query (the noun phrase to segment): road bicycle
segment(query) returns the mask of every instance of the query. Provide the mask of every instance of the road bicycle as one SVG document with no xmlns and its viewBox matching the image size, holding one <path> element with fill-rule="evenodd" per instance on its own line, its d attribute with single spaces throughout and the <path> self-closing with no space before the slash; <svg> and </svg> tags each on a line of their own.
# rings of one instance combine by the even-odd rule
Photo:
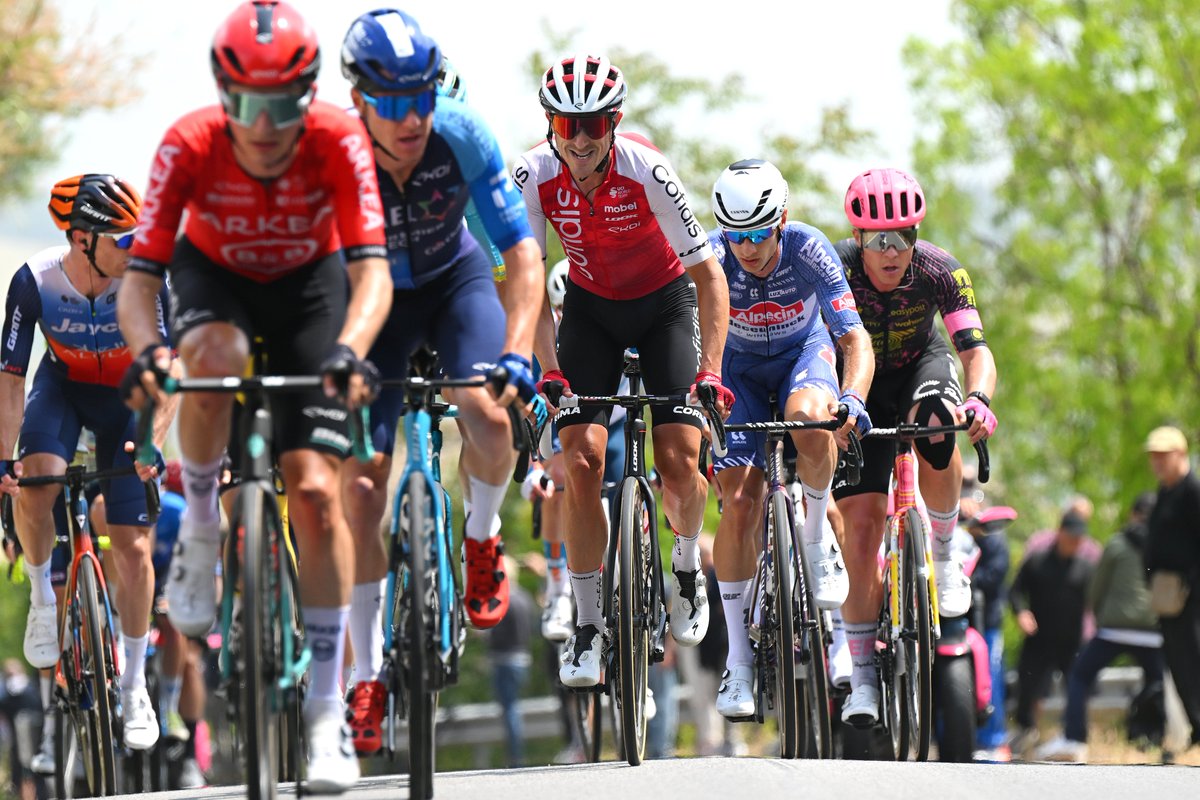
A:
<svg viewBox="0 0 1200 800">
<path fill-rule="evenodd" d="M 459 572 L 452 567 L 454 521 L 450 496 L 442 484 L 440 454 L 442 445 L 441 420 L 458 416 L 456 407 L 436 399 L 437 392 L 445 388 L 476 388 L 491 385 L 499 395 L 508 378 L 502 369 L 493 369 L 485 379 L 437 379 L 436 354 L 423 347 L 411 357 L 409 378 L 383 381 L 383 385 L 403 388 L 405 398 L 404 420 L 406 460 L 394 498 L 384 605 L 384 683 L 388 692 L 385 752 L 394 758 L 399 718 L 408 720 L 409 792 L 412 798 L 432 798 L 436 759 L 435 724 L 440 691 L 457 683 L 459 663 L 466 635 L 466 620 Z M 513 406 L 507 407 L 518 456 L 514 477 L 518 482 L 526 476 L 531 437 L 528 420 Z"/>
<path fill-rule="evenodd" d="M 293 543 L 282 522 L 276 498 L 272 421 L 268 399 L 272 394 L 312 390 L 324 384 L 321 376 L 263 376 L 183 379 L 165 378 L 163 388 L 168 395 L 180 392 L 240 393 L 243 399 L 237 430 L 241 441 L 240 488 L 235 504 L 230 536 L 224 549 L 220 622 L 222 633 L 220 658 L 221 686 L 232 725 L 239 727 L 249 797 L 253 800 L 274 800 L 280 780 L 294 780 L 302 790 L 304 768 L 303 715 L 304 676 L 311 660 L 300 610 L 296 556 Z M 139 440 L 146 443 L 147 424 L 153 409 L 139 415 Z"/>
<path fill-rule="evenodd" d="M 879 643 L 875 656 L 880 678 L 880 723 L 889 735 L 892 756 L 897 760 L 927 761 L 933 732 L 933 674 L 934 644 L 941 632 L 930 533 L 919 503 L 916 461 L 911 445 L 914 439 L 950 435 L 969 429 L 973 416 L 969 413 L 966 423 L 931 427 L 905 422 L 891 428 L 872 428 L 864 437 L 896 440 L 900 442 L 893 469 L 891 492 L 893 510 L 886 522 L 883 557 L 884 600 L 880 615 Z M 978 479 L 985 484 L 991 474 L 986 438 L 974 444 L 978 459 Z"/>
<path fill-rule="evenodd" d="M 121 741 L 119 680 L 117 646 L 107 580 L 90 529 L 85 486 L 92 481 L 103 481 L 135 474 L 133 466 L 88 472 L 84 465 L 68 466 L 64 474 L 18 478 L 19 487 L 62 485 L 68 512 L 70 562 L 59 621 L 61 654 L 56 668 L 54 696 L 55 730 L 55 789 L 57 798 L 74 797 L 77 758 L 81 759 L 88 796 L 115 795 L 117 783 L 117 745 Z M 151 525 L 158 517 L 158 488 L 151 482 L 146 483 L 147 512 Z M 14 531 L 10 502 L 4 504 L 3 525 L 8 532 Z"/>
<path fill-rule="evenodd" d="M 779 418 L 777 397 L 773 392 L 769 400 L 773 421 L 725 425 L 725 431 L 766 433 L 767 485 L 760 552 L 749 596 L 754 599 L 747 611 L 751 618 L 750 633 L 754 647 L 756 682 L 756 711 L 749 719 L 762 723 L 769 709 L 775 711 L 782 758 L 832 758 L 832 741 L 826 651 L 829 633 L 825 614 L 817 607 L 812 589 L 811 569 L 798 534 L 803 525 L 804 508 L 795 503 L 787 485 L 783 454 L 785 438 L 794 430 L 835 430 L 845 423 L 847 408 L 842 405 L 836 418 L 814 421 L 785 421 Z M 724 442 L 714 442 L 714 453 L 721 458 L 726 450 Z"/>
<path fill-rule="evenodd" d="M 644 758 L 647 731 L 646 704 L 649 665 L 663 660 L 668 624 L 660 549 L 658 545 L 656 499 L 647 474 L 645 448 L 647 426 L 642 413 L 647 404 L 685 405 L 688 396 L 643 395 L 638 353 L 626 349 L 622 371 L 629 381 L 631 394 L 562 397 L 562 384 L 554 381 L 546 387 L 548 401 L 562 412 L 585 407 L 620 406 L 627 410 L 624 426 L 626 449 L 624 473 L 612 506 L 609 539 L 602 578 L 603 611 L 605 622 L 602 678 L 597 686 L 573 691 L 593 694 L 584 712 L 598 741 L 599 737 L 601 694 L 608 694 L 620 721 L 617 732 L 620 747 L 629 765 L 638 766 Z M 715 391 L 705 382 L 696 391 L 714 436 L 723 436 L 723 424 L 715 406 Z M 542 436 L 542 457 L 549 457 L 549 438 Z"/>
</svg>

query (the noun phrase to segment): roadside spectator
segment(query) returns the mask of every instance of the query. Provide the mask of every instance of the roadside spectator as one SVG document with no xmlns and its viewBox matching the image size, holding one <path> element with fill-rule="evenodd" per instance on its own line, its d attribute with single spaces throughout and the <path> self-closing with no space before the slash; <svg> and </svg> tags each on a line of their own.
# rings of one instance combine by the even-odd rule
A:
<svg viewBox="0 0 1200 800">
<path fill-rule="evenodd" d="M 1017 516 L 1016 511 L 1008 507 L 996 507 L 977 512 L 967 522 L 967 527 L 980 550 L 980 556 L 971 578 L 976 599 L 983 600 L 980 615 L 983 635 L 988 648 L 991 679 L 991 702 L 993 709 L 977 733 L 977 747 L 981 750 L 980 759 L 988 761 L 1008 761 L 1011 757 L 1008 745 L 1006 706 L 1006 674 L 1002 625 L 1004 608 L 1007 598 L 1006 582 L 1010 564 L 1009 547 L 1005 529 Z"/>
<path fill-rule="evenodd" d="M 511 579 L 509 608 L 506 614 L 487 634 L 487 646 L 495 695 L 501 706 L 506 735 L 507 763 L 509 767 L 521 767 L 524 762 L 524 739 L 522 721 L 518 703 L 520 695 L 527 682 L 532 661 L 531 644 L 534 625 L 538 618 L 534 599 L 515 579 L 519 568 L 515 560 L 506 556 L 506 573 Z"/>
<path fill-rule="evenodd" d="M 1080 763 L 1087 762 L 1087 711 L 1088 699 L 1100 671 L 1123 653 L 1131 655 L 1142 667 L 1145 686 L 1161 685 L 1163 671 L 1162 636 L 1158 629 L 1158 621 L 1150 606 L 1143 555 L 1147 536 L 1146 525 L 1155 502 L 1154 494 L 1144 493 L 1134 501 L 1127 524 L 1107 544 L 1088 591 L 1088 603 L 1096 617 L 1097 633 L 1080 651 L 1069 677 L 1063 734 L 1037 750 L 1039 759 Z"/>
<path fill-rule="evenodd" d="M 1054 546 L 1032 552 L 1023 561 L 1010 589 L 1010 602 L 1019 627 L 1025 637 L 1018 663 L 1019 678 L 1016 717 L 1018 730 L 1011 743 L 1013 757 L 1023 756 L 1038 741 L 1037 708 L 1049 691 L 1055 670 L 1068 677 L 1081 642 L 1087 592 L 1095 567 L 1092 561 L 1080 555 L 1081 543 L 1088 530 L 1088 522 L 1076 509 L 1070 509 L 1063 515 L 1055 536 Z"/>
<path fill-rule="evenodd" d="M 1195 591 L 1200 575 L 1200 481 L 1189 463 L 1187 438 L 1178 428 L 1163 426 L 1150 433 L 1146 445 L 1152 471 L 1159 483 L 1156 504 L 1149 520 L 1146 553 L 1146 567 L 1150 574 L 1152 603 L 1160 618 L 1165 659 L 1192 728 L 1191 743 L 1200 745 L 1200 591 Z"/>
<path fill-rule="evenodd" d="M 9 762 L 10 781 L 12 794 L 24 800 L 33 800 L 36 794 L 33 775 L 30 766 L 37 747 L 43 714 L 38 687 L 31 679 L 24 663 L 20 659 L 11 658 L 4 660 L 2 680 L 0 687 L 0 721 L 7 722 L 12 734 Z"/>
<path fill-rule="evenodd" d="M 1045 529 L 1034 532 L 1027 538 L 1022 556 L 1023 559 L 1036 552 L 1051 548 L 1056 544 L 1058 531 L 1054 529 Z M 1089 525 L 1094 515 L 1094 505 L 1089 498 L 1081 494 L 1076 494 L 1068 502 L 1063 510 L 1063 514 L 1072 512 L 1082 518 Z M 1080 539 L 1077 555 L 1097 564 L 1103 552 L 1103 546 L 1095 539 L 1085 532 Z"/>
</svg>

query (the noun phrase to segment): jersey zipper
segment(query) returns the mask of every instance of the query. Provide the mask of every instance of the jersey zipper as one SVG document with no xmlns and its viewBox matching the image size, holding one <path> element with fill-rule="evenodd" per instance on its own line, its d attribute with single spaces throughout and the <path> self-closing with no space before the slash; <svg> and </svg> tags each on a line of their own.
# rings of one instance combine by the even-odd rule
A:
<svg viewBox="0 0 1200 800">
<path fill-rule="evenodd" d="M 884 318 L 883 335 L 884 340 L 883 345 L 883 368 L 886 372 L 890 348 L 890 337 L 891 317 L 894 292 L 888 292 L 887 295 Z"/>
<path fill-rule="evenodd" d="M 95 297 L 88 297 L 90 313 L 90 325 L 93 342 L 93 346 L 92 350 L 96 359 L 96 374 L 100 383 L 105 383 L 103 372 L 103 363 L 99 347 L 99 341 L 96 316 Z"/>
</svg>

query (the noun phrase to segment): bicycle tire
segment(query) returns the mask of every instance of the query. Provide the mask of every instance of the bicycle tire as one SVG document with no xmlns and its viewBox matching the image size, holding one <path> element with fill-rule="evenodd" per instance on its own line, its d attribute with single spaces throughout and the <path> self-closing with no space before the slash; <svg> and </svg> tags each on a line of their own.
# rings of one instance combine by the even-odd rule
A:
<svg viewBox="0 0 1200 800">
<path fill-rule="evenodd" d="M 567 700 L 572 706 L 572 725 L 585 760 L 591 763 L 600 761 L 603 726 L 602 694 L 598 692 L 570 692 Z"/>
<path fill-rule="evenodd" d="M 56 702 L 54 711 L 56 724 L 54 740 L 55 770 L 54 779 L 55 797 L 61 800 L 71 800 L 75 795 L 75 768 L 76 760 L 79 756 L 78 741 L 76 737 L 76 723 L 70 714 L 64 712 L 60 704 Z"/>
<path fill-rule="evenodd" d="M 280 733 L 279 740 L 280 746 L 278 775 L 281 780 L 300 783 L 305 776 L 303 706 L 304 686 L 302 681 L 280 694 Z M 280 619 L 290 619 L 290 624 L 282 627 L 281 635 L 291 636 L 293 640 L 293 653 L 297 655 L 304 646 L 304 630 L 298 595 L 298 575 L 290 557 L 281 555 L 279 560 L 281 581 L 279 589 L 280 595 Z M 286 530 L 281 520 L 279 532 Z"/>
<path fill-rule="evenodd" d="M 95 560 L 84 557 L 79 563 L 78 582 L 80 628 L 84 635 L 84 676 L 91 674 L 92 707 L 87 716 L 88 746 L 94 748 L 91 759 L 93 770 L 88 776 L 89 791 L 94 796 L 106 796 L 116 794 L 116 762 L 115 758 L 113 708 L 111 692 L 115 669 L 111 662 L 110 636 L 106 636 L 107 618 L 101 619 L 100 584 L 97 577 Z"/>
<path fill-rule="evenodd" d="M 436 665 L 431 657 L 432 642 L 427 602 L 435 588 L 428 585 L 430 559 L 428 549 L 430 538 L 428 529 L 434 521 L 429 511 L 429 496 L 423 474 L 414 471 L 410 476 L 407 488 L 407 532 L 409 539 L 409 572 L 405 590 L 409 604 L 406 657 L 407 670 L 410 783 L 409 796 L 418 800 L 432 798 L 436 758 L 434 736 L 436 701 L 432 691 L 431 672 Z"/>
<path fill-rule="evenodd" d="M 243 690 L 239 693 L 243 723 L 248 794 L 249 800 L 274 800 L 277 794 L 279 737 L 280 730 L 273 717 L 272 709 L 275 692 L 274 637 L 276 628 L 267 600 L 271 585 L 272 555 L 270 549 L 271 537 L 267 534 L 266 525 L 274 524 L 264 501 L 268 494 L 259 484 L 243 484 L 239 499 L 241 505 L 237 528 L 238 540 L 242 542 L 241 649 Z M 275 503 L 273 490 L 268 497 Z M 271 636 L 271 646 L 266 645 Z"/>
<path fill-rule="evenodd" d="M 771 611 L 774 618 L 771 626 L 776 665 L 775 674 L 775 713 L 780 743 L 780 758 L 795 759 L 799 751 L 800 717 L 795 650 L 796 637 L 794 589 L 796 585 L 792 547 L 793 540 L 785 499 L 781 493 L 775 492 L 767 509 L 767 523 L 772 551 L 772 568 L 774 572 L 774 600 Z"/>
<path fill-rule="evenodd" d="M 910 700 L 907 677 L 913 667 L 907 662 L 903 638 L 896 640 L 891 635 L 894 622 L 901 628 L 903 637 L 904 615 L 903 589 L 906 567 L 902 554 L 896 553 L 898 574 L 893 577 L 890 570 L 891 550 L 887 553 L 889 561 L 885 566 L 885 593 L 880 628 L 886 641 L 880 673 L 882 709 L 890 739 L 890 756 L 897 761 L 906 760 L 909 752 L 910 733 L 908 707 Z M 899 542 L 903 535 L 900 517 L 889 517 L 885 539 L 889 547 L 892 540 Z M 894 591 L 898 599 L 897 607 L 898 619 L 894 618 L 891 609 L 891 598 Z"/>
<path fill-rule="evenodd" d="M 618 550 L 619 578 L 617 643 L 622 725 L 621 729 L 626 759 L 631 766 L 638 766 L 644 758 L 647 723 L 645 713 L 646 692 L 648 684 L 649 641 L 647 598 L 645 588 L 645 554 L 642 545 L 642 525 L 645 506 L 638 479 L 626 476 L 621 489 L 621 509 Z"/>
<path fill-rule="evenodd" d="M 910 735 L 910 751 L 918 762 L 928 760 L 932 731 L 932 702 L 933 640 L 929 588 L 923 543 L 923 522 L 917 510 L 909 508 L 905 515 L 905 533 L 903 549 L 904 567 L 903 574 L 905 631 L 911 633 L 905 637 L 908 669 L 908 715 Z"/>
<path fill-rule="evenodd" d="M 833 744 L 826 650 L 826 631 L 823 612 L 817 607 L 808 576 L 812 574 L 802 547 L 795 549 L 793 556 L 794 569 L 799 578 L 800 591 L 794 592 L 799 626 L 798 634 L 804 674 L 798 676 L 797 693 L 798 724 L 797 757 L 815 759 L 833 758 Z M 782 492 L 775 492 L 773 503 L 778 503 L 777 515 L 787 513 L 787 496 Z"/>
</svg>

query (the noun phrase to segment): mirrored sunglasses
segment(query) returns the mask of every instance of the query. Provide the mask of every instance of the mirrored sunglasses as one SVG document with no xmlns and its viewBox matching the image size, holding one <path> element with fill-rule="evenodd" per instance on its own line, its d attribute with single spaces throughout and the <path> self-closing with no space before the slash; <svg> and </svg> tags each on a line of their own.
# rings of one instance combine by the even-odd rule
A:
<svg viewBox="0 0 1200 800">
<path fill-rule="evenodd" d="M 575 138 L 581 130 L 590 139 L 598 140 L 606 137 L 613 130 L 615 123 L 614 115 L 609 114 L 575 117 L 555 115 L 550 118 L 551 126 L 555 134 L 561 139 L 567 140 Z"/>
<path fill-rule="evenodd" d="M 730 243 L 735 244 L 741 244 L 746 241 L 756 245 L 768 240 L 775 231 L 775 226 L 749 231 L 733 231 L 725 229 L 724 234 Z"/>
<path fill-rule="evenodd" d="M 103 232 L 97 233 L 98 236 L 113 239 L 116 247 L 123 250 L 127 250 L 131 248 L 136 237 L 137 229 L 135 228 L 131 230 L 119 232 Z"/>
<path fill-rule="evenodd" d="M 432 112 L 436 104 L 436 88 L 432 88 L 413 94 L 374 96 L 360 92 L 364 101 L 375 109 L 377 114 L 384 119 L 391 121 L 401 121 L 411 112 L 415 111 L 419 117 L 424 118 Z"/>
<path fill-rule="evenodd" d="M 914 246 L 917 240 L 917 231 L 916 227 L 885 231 L 862 231 L 862 245 L 864 249 L 880 252 L 884 252 L 889 248 L 893 247 L 900 251 L 905 251 Z"/>
<path fill-rule="evenodd" d="M 306 114 L 315 93 L 312 88 L 302 93 L 276 93 L 232 92 L 221 88 L 220 93 L 221 101 L 228 118 L 242 127 L 252 127 L 264 111 L 276 129 L 287 128 L 298 124 Z"/>
</svg>

